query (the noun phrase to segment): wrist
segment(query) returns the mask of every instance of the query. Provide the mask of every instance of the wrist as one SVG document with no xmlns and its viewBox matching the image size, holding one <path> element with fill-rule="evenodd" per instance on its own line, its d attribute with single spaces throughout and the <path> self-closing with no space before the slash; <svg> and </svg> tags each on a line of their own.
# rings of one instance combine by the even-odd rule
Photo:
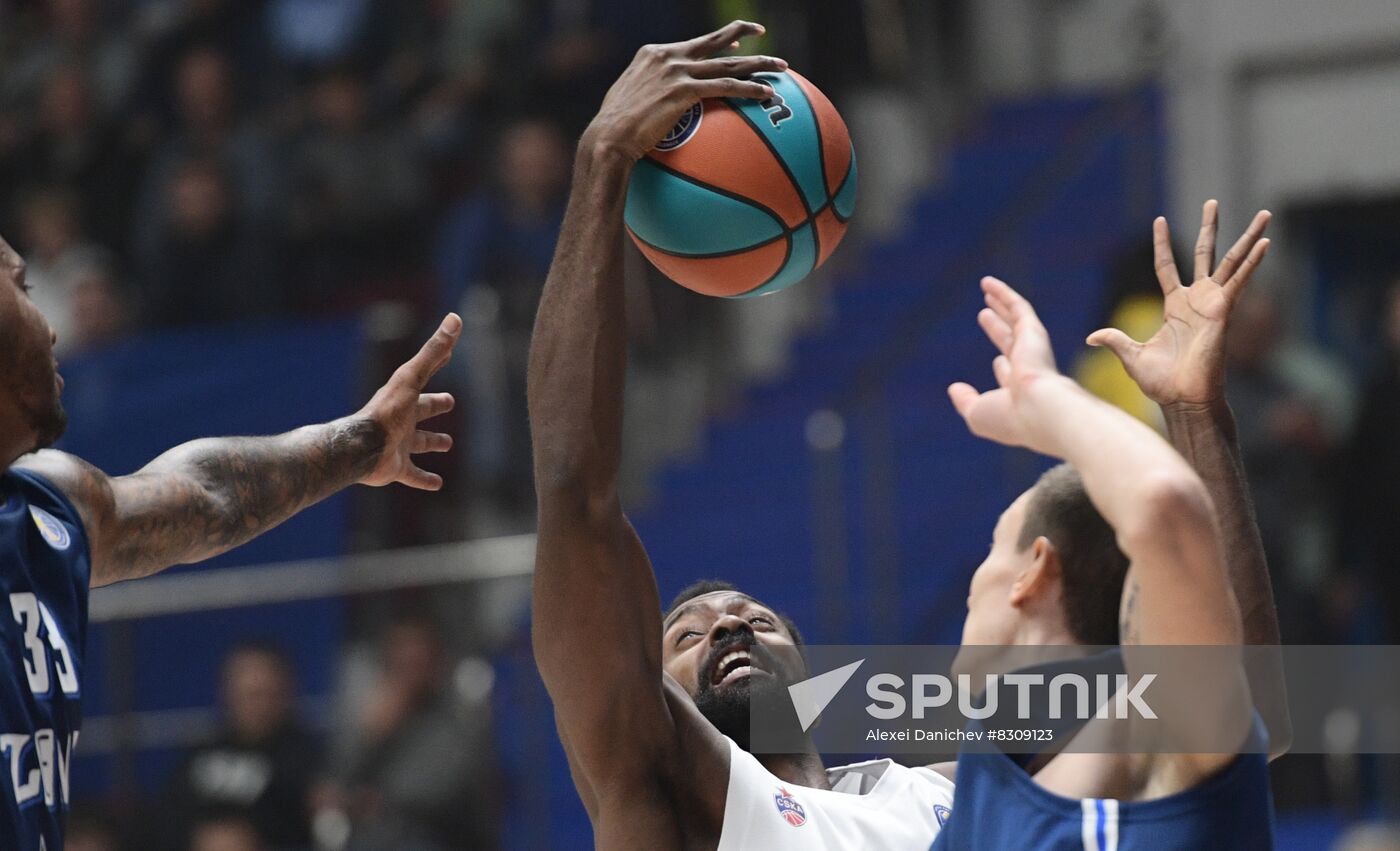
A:
<svg viewBox="0 0 1400 851">
<path fill-rule="evenodd" d="M 1228 414 L 1230 410 L 1225 396 L 1221 395 L 1205 400 L 1179 400 L 1159 405 L 1165 419 L 1215 418 L 1222 414 Z"/>
<path fill-rule="evenodd" d="M 353 470 L 357 481 L 370 475 L 376 467 L 388 443 L 389 428 L 368 407 L 353 415 L 327 423 L 329 433 L 326 443 L 328 455 L 339 456 L 346 461 L 349 469 Z"/>
<path fill-rule="evenodd" d="M 583 133 L 578 144 L 576 154 L 576 165 L 583 168 L 609 167 L 630 170 L 632 166 L 640 157 L 610 135 L 604 128 L 592 123 Z"/>
</svg>

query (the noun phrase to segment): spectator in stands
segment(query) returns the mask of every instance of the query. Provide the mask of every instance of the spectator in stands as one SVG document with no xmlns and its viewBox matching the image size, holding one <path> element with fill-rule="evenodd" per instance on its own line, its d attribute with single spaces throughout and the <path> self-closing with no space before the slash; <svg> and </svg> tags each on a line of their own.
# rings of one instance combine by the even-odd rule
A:
<svg viewBox="0 0 1400 851">
<path fill-rule="evenodd" d="M 1322 642 L 1316 600 L 1323 599 L 1337 570 L 1335 471 L 1352 424 L 1355 403 L 1349 375 L 1326 355 L 1300 339 L 1285 337 L 1277 304 L 1258 291 L 1247 294 L 1234 310 L 1226 348 L 1230 403 L 1237 416 L 1241 451 L 1253 491 L 1260 529 L 1274 576 L 1286 641 L 1297 643 Z"/>
<path fill-rule="evenodd" d="M 285 291 L 269 236 L 238 217 L 227 176 L 217 161 L 196 158 L 180 163 L 168 180 L 158 236 L 142 258 L 142 318 L 148 327 L 172 327 L 230 322 L 279 315 L 284 305 Z"/>
<path fill-rule="evenodd" d="M 65 831 L 65 844 L 64 851 L 121 851 L 122 845 L 118 838 L 118 833 L 109 821 L 99 815 L 76 806 L 68 819 Z"/>
<path fill-rule="evenodd" d="M 308 803 L 312 777 L 319 758 L 319 747 L 301 723 L 296 710 L 296 684 L 291 662 L 278 646 L 254 641 L 234 648 L 224 660 L 221 686 L 222 724 L 212 739 L 185 755 L 169 789 L 169 801 L 179 848 L 188 843 L 199 848 L 198 833 L 204 827 L 211 833 L 228 834 L 229 816 L 246 822 L 244 833 L 252 831 L 272 850 L 308 848 L 311 843 Z M 213 831 L 205 821 L 216 818 L 221 831 Z"/>
<path fill-rule="evenodd" d="M 237 191 L 235 217 L 263 231 L 279 222 L 285 204 L 283 164 L 265 129 L 241 114 L 233 85 L 233 72 L 227 57 L 211 47 L 198 46 L 182 57 L 172 84 L 177 115 L 168 137 L 158 146 L 148 169 L 136 211 L 137 252 L 149 252 L 160 235 L 162 200 L 175 172 L 193 157 L 218 161 Z"/>
<path fill-rule="evenodd" d="M 0 177 L 15 196 L 44 187 L 61 187 L 75 195 L 80 224 L 98 239 L 111 245 L 125 239 L 129 206 L 137 160 L 133 151 L 127 148 L 119 130 L 104 122 L 94 105 L 89 77 L 80 66 L 69 64 L 55 67 L 41 83 L 36 122 L 25 122 L 9 145 L 0 145 Z M 19 210 L 0 211 L 0 216 L 15 216 Z"/>
<path fill-rule="evenodd" d="M 1395 519 L 1395 506 L 1400 504 L 1400 376 L 1400 275 L 1396 275 L 1387 291 L 1381 314 L 1380 331 L 1384 346 L 1367 379 L 1355 431 L 1349 450 L 1346 474 L 1346 537 L 1363 566 L 1366 579 L 1374 590 L 1383 620 L 1383 642 L 1400 645 L 1400 526 Z"/>
<path fill-rule="evenodd" d="M 264 99 L 278 102 L 286 86 L 272 58 L 267 31 L 266 0 L 148 0 L 136 17 L 135 25 L 148 43 L 139 95 L 140 109 L 158 123 L 171 123 L 177 110 L 169 85 L 186 55 L 196 48 L 209 49 L 227 58 L 239 72 L 233 81 L 239 101 L 246 103 Z"/>
<path fill-rule="evenodd" d="M 82 351 L 114 342 L 129 334 L 129 312 L 125 297 L 114 276 L 112 263 L 102 256 L 96 256 L 73 271 L 68 307 L 70 325 L 69 342 L 64 348 L 74 351 Z"/>
<path fill-rule="evenodd" d="M 268 847 L 253 824 L 247 819 L 235 816 L 219 816 L 206 819 L 197 824 L 192 831 L 188 847 L 189 851 L 265 851 Z"/>
<path fill-rule="evenodd" d="M 392 623 L 383 637 L 378 680 L 354 725 L 338 748 L 332 766 L 333 779 L 318 792 L 318 824 L 348 817 L 351 833 L 348 848 L 352 851 L 445 851 L 449 849 L 486 849 L 496 847 L 496 814 L 488 765 L 490 722 L 467 707 L 452 685 L 451 668 L 439 624 L 422 616 L 409 616 Z"/>
<path fill-rule="evenodd" d="M 292 230 L 299 249 L 298 278 L 310 307 L 328 310 L 346 303 L 345 290 L 358 285 L 392 281 L 411 253 L 426 195 L 426 182 L 417 156 L 407 137 L 395 128 L 375 125 L 370 116 L 364 79 L 352 68 L 340 67 L 322 74 L 310 92 L 311 126 L 297 144 L 294 169 L 295 193 L 292 210 Z"/>
<path fill-rule="evenodd" d="M 57 334 L 56 353 L 63 354 L 73 350 L 80 341 L 75 327 L 74 300 L 79 280 L 95 266 L 104 264 L 105 250 L 83 241 L 78 218 L 77 201 L 71 194 L 60 190 L 38 192 L 24 202 L 20 229 L 27 258 L 27 281 L 32 286 L 31 297 Z"/>
<path fill-rule="evenodd" d="M 110 115 L 122 106 L 130 92 L 136 69 L 136 53 L 125 27 L 107 25 L 103 18 L 103 5 L 97 0 L 46 0 L 42 4 L 42 16 L 36 31 L 19 40 L 16 54 L 0 76 L 0 107 L 31 104 L 47 79 L 61 66 L 77 66 L 95 82 L 99 110 Z"/>
<path fill-rule="evenodd" d="M 524 419 L 524 369 L 535 308 L 549 268 L 562 217 L 570 171 L 570 151 L 559 125 L 544 117 L 521 117 L 506 124 L 497 138 L 494 172 L 486 187 L 455 204 L 447 213 L 438 237 L 437 274 L 441 289 L 441 307 L 461 311 L 474 333 L 466 338 L 467 356 L 461 359 L 458 376 L 466 385 L 472 432 L 468 462 L 481 490 L 494 491 L 498 499 L 523 506 L 530 501 L 528 489 L 530 457 Z"/>
</svg>

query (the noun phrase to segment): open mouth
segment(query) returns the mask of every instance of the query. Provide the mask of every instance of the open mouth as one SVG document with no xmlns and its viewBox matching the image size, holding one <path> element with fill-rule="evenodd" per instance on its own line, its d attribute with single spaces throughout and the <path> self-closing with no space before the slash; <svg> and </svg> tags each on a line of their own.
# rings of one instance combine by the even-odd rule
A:
<svg viewBox="0 0 1400 851">
<path fill-rule="evenodd" d="M 748 646 L 737 646 L 721 655 L 714 665 L 711 672 L 710 681 L 712 685 L 725 685 L 732 684 L 761 671 L 754 661 L 752 657 Z"/>
</svg>

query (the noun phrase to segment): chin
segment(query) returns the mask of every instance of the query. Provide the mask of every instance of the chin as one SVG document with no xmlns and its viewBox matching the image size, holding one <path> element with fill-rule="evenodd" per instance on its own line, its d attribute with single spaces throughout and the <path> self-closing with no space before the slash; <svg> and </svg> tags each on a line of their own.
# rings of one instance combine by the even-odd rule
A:
<svg viewBox="0 0 1400 851">
<path fill-rule="evenodd" d="M 34 451 L 51 447 L 63 436 L 66 431 L 68 420 L 66 412 L 56 398 L 51 408 L 45 415 L 34 418 L 33 426 L 36 436 Z"/>
</svg>

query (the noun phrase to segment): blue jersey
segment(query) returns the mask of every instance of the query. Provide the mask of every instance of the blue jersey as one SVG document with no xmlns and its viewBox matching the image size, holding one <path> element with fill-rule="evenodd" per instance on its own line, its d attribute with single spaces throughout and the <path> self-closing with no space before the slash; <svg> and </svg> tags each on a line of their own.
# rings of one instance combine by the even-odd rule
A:
<svg viewBox="0 0 1400 851">
<path fill-rule="evenodd" d="M 63 823 L 69 805 L 70 757 L 80 729 L 80 677 L 86 629 L 90 565 L 88 543 L 75 507 L 50 483 L 33 473 L 11 469 L 0 476 L 0 617 L 0 792 L 0 847 L 8 851 L 59 851 L 63 846 Z"/>
<path fill-rule="evenodd" d="M 930 851 L 1001 851 L 1012 848 L 1027 851 L 1193 851 L 1210 847 L 1240 851 L 1266 851 L 1273 848 L 1273 816 L 1266 757 L 1263 753 L 1240 754 L 1221 772 L 1192 789 L 1163 798 L 1137 802 L 1108 799 L 1070 799 L 1052 793 L 1037 784 L 1016 759 L 995 749 L 964 748 L 958 757 L 955 795 L 951 813 Z M 1256 735 L 1262 735 L 1262 727 L 1256 719 Z M 969 729 L 981 728 L 979 722 L 971 722 Z"/>
</svg>

